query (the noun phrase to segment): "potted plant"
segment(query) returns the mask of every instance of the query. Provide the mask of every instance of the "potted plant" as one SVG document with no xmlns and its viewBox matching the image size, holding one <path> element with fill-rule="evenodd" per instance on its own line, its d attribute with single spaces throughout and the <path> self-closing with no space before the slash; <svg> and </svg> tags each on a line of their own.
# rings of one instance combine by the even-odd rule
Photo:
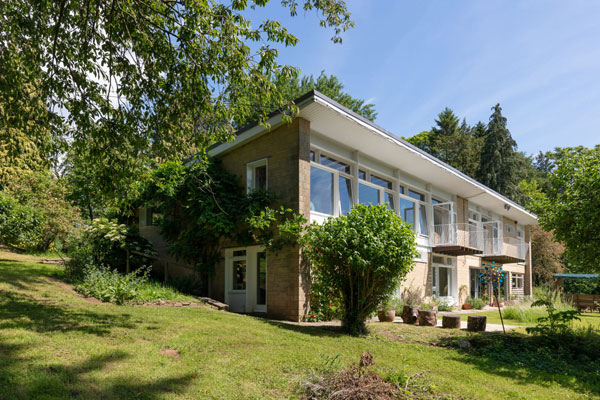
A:
<svg viewBox="0 0 600 400">
<path fill-rule="evenodd" d="M 394 322 L 396 313 L 396 309 L 401 309 L 402 305 L 401 300 L 394 297 L 391 297 L 382 302 L 378 311 L 378 318 L 380 322 Z"/>
<path fill-rule="evenodd" d="M 467 310 L 470 309 L 483 309 L 486 303 L 483 299 L 467 297 L 466 301 L 463 305 L 463 309 Z"/>
</svg>

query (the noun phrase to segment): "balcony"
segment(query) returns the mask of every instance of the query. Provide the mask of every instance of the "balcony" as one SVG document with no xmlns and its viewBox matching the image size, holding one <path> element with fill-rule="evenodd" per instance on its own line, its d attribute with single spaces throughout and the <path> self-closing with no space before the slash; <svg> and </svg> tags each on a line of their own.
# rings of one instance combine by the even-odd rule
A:
<svg viewBox="0 0 600 400">
<path fill-rule="evenodd" d="M 452 256 L 475 255 L 482 254 L 484 249 L 484 236 L 482 231 L 478 230 L 477 225 L 468 223 L 457 223 L 453 224 L 444 224 L 434 225 L 433 246 L 433 252 Z"/>
<path fill-rule="evenodd" d="M 483 261 L 494 262 L 502 264 L 525 262 L 528 244 L 519 239 L 513 238 L 504 238 L 503 240 L 496 237 L 489 237 L 487 230 L 484 234 L 484 246 L 483 253 L 481 256 Z"/>
</svg>

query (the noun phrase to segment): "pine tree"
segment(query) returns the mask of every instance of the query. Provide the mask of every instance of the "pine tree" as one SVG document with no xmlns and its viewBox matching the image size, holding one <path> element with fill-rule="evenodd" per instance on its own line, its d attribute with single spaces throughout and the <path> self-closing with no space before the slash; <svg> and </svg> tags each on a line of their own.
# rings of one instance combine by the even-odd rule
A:
<svg viewBox="0 0 600 400">
<path fill-rule="evenodd" d="M 520 163 L 516 153 L 516 144 L 507 128 L 507 120 L 502 114 L 502 109 L 498 103 L 496 106 L 492 108 L 493 112 L 489 121 L 481 153 L 481 158 L 479 168 L 476 174 L 476 178 L 485 185 L 510 198 L 513 198 L 518 195 L 518 183 L 520 180 Z"/>
</svg>

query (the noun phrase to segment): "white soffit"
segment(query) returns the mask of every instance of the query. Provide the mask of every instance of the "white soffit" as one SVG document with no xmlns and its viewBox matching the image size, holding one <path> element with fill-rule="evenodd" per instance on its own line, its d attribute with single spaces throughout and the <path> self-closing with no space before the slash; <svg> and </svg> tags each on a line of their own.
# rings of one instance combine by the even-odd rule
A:
<svg viewBox="0 0 600 400">
<path fill-rule="evenodd" d="M 299 116 L 311 122 L 311 131 L 315 131 L 347 147 L 357 149 L 360 153 L 371 157 L 431 184 L 445 191 L 456 194 L 493 212 L 524 224 L 537 224 L 537 218 L 518 205 L 492 191 L 484 185 L 470 181 L 457 172 L 440 162 L 436 162 L 431 158 L 412 148 L 396 138 L 360 119 L 333 104 L 315 96 L 315 101 L 301 109 Z M 508 211 L 504 206 L 509 206 Z"/>
</svg>

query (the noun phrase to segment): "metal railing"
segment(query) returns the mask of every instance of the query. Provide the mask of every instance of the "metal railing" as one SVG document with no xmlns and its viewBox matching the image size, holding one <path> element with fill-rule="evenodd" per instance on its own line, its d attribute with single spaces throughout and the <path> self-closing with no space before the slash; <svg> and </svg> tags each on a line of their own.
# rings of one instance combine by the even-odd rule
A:
<svg viewBox="0 0 600 400">
<path fill-rule="evenodd" d="M 491 229 L 483 229 L 475 224 L 467 223 L 456 223 L 454 224 L 444 224 L 434 225 L 433 233 L 433 246 L 460 246 L 474 249 L 481 250 L 484 256 L 494 256 L 503 255 L 525 260 L 528 244 L 520 239 L 503 237 L 502 232 L 500 227 Z"/>
<path fill-rule="evenodd" d="M 461 246 L 481 250 L 483 250 L 483 232 L 478 229 L 477 225 L 468 223 L 456 223 L 454 224 L 446 224 L 434 225 L 434 229 L 433 242 L 434 246 Z"/>
</svg>

